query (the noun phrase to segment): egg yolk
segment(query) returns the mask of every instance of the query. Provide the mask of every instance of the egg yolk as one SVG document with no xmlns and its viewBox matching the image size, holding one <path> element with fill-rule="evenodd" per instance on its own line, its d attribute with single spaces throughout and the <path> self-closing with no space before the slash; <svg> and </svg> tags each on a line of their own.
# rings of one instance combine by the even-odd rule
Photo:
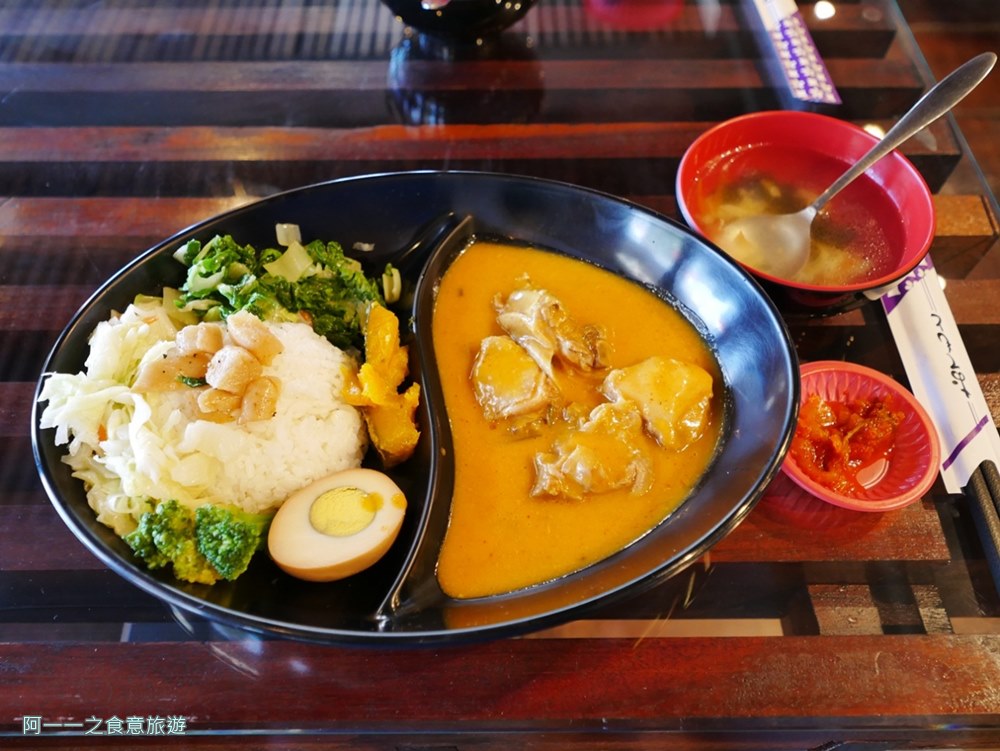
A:
<svg viewBox="0 0 1000 751">
<path fill-rule="evenodd" d="M 325 492 L 318 496 L 310 507 L 309 520 L 314 529 L 323 534 L 338 537 L 344 537 L 354 535 L 370 525 L 382 503 L 381 497 L 375 493 L 368 493 L 356 487 L 340 487 Z"/>
</svg>

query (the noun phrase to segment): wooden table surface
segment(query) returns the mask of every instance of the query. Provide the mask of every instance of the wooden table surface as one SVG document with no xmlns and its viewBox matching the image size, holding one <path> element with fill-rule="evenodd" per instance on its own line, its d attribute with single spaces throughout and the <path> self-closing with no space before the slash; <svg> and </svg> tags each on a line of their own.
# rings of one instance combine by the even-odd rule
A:
<svg viewBox="0 0 1000 751">
<path fill-rule="evenodd" d="M 650 592 L 557 627 L 518 638 L 431 648 L 356 648 L 262 638 L 171 609 L 105 567 L 63 525 L 39 484 L 30 444 L 31 401 L 45 356 L 76 309 L 121 266 L 162 239 L 204 218 L 281 190 L 337 177 L 413 169 L 474 169 L 554 178 L 616 194 L 678 219 L 673 187 L 678 160 L 689 142 L 714 123 L 743 112 L 790 106 L 762 67 L 762 51 L 733 1 L 665 0 L 668 17 L 651 28 L 614 29 L 581 0 L 544 0 L 502 38 L 472 52 L 432 53 L 376 0 L 104 0 L 0 0 L 0 558 L 0 747 L 215 747 L 429 749 L 833 748 L 986 748 L 1000 745 L 1000 601 L 964 500 L 938 485 L 919 503 L 886 514 L 860 514 L 789 496 L 779 480 L 744 522 L 691 569 Z M 993 415 L 1000 415 L 1000 291 L 997 207 L 953 123 L 943 120 L 903 147 L 934 190 L 939 222 L 931 253 Z M 883 0 L 846 0 L 824 21 L 810 1 L 800 5 L 844 103 L 822 111 L 859 123 L 890 124 L 932 81 L 895 7 Z M 801 360 L 847 358 L 907 381 L 881 309 L 875 305 L 827 319 L 789 324 Z"/>
</svg>

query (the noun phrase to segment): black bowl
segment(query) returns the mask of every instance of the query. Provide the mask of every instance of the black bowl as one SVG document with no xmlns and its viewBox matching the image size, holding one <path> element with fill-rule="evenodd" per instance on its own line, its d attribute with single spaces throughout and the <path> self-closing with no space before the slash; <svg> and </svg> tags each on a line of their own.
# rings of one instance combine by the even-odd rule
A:
<svg viewBox="0 0 1000 751">
<path fill-rule="evenodd" d="M 693 562 L 744 518 L 780 467 L 794 428 L 799 398 L 798 364 L 785 325 L 773 305 L 746 272 L 681 225 L 638 206 L 607 195 L 561 183 L 523 177 L 461 172 L 415 172 L 342 179 L 281 193 L 200 223 L 150 249 L 109 280 L 79 311 L 57 341 L 44 372 L 76 372 L 83 368 L 90 331 L 114 309 L 122 309 L 136 294 L 182 283 L 183 267 L 171 258 L 174 250 L 189 239 L 229 233 L 242 242 L 270 243 L 276 222 L 297 222 L 306 238 L 337 239 L 347 250 L 359 243 L 375 245 L 363 258 L 374 271 L 390 259 L 402 268 L 413 307 L 413 367 L 425 391 L 420 416 L 424 433 L 414 458 L 390 471 L 411 502 L 398 542 L 384 559 L 368 570 L 341 582 L 317 585 L 288 577 L 262 553 L 238 581 L 207 586 L 179 583 L 168 573 L 146 571 L 117 536 L 98 522 L 86 502 L 83 484 L 72 478 L 50 431 L 37 427 L 41 409 L 36 400 L 31 434 L 40 477 L 55 507 L 75 535 L 104 563 L 140 588 L 182 610 L 259 633 L 332 643 L 432 644 L 516 634 L 569 620 L 590 608 L 661 583 Z M 682 506 L 642 539 L 602 562 L 548 584 L 501 596 L 459 602 L 448 598 L 438 589 L 434 568 L 449 510 L 451 474 L 448 427 L 442 405 L 428 333 L 436 280 L 471 234 L 509 238 L 583 259 L 636 281 L 682 311 L 706 338 L 721 364 L 726 404 L 723 436 L 709 472 Z"/>
<path fill-rule="evenodd" d="M 492 0 L 381 0 L 391 11 L 407 25 L 418 31 L 449 40 L 460 42 L 470 42 L 495 35 L 506 29 L 522 18 L 534 6 L 535 0 L 510 0 L 504 3 Z"/>
<path fill-rule="evenodd" d="M 480 44 L 450 44 L 424 34 L 404 36 L 390 53 L 387 80 L 391 108 L 401 122 L 408 125 L 437 125 L 455 123 L 480 125 L 502 121 L 511 124 L 532 122 L 542 107 L 545 89 L 542 70 L 534 44 L 524 36 L 512 33 L 498 35 Z M 467 89 L 453 87 L 454 66 L 449 63 L 490 63 L 481 67 L 478 96 L 469 97 Z M 511 64 L 517 67 L 522 81 L 529 79 L 533 82 L 515 88 L 507 85 Z"/>
</svg>

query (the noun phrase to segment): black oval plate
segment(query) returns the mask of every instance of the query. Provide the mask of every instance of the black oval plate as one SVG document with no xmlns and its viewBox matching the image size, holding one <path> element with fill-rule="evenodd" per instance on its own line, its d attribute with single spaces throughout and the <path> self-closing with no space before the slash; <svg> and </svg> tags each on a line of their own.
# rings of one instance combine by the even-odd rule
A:
<svg viewBox="0 0 1000 751">
<path fill-rule="evenodd" d="M 43 372 L 77 372 L 84 367 L 89 333 L 115 309 L 122 309 L 139 293 L 156 293 L 165 285 L 180 286 L 184 270 L 171 254 L 188 239 L 231 233 L 240 243 L 270 244 L 276 222 L 297 223 L 306 239 L 337 240 L 350 253 L 356 242 L 375 246 L 360 257 L 374 271 L 390 260 L 402 263 L 413 302 L 415 370 L 426 393 L 421 412 L 424 434 L 414 458 L 391 472 L 410 500 L 410 510 L 396 546 L 373 568 L 341 582 L 317 585 L 286 576 L 262 553 L 238 581 L 209 586 L 180 583 L 167 572 L 151 572 L 137 564 L 126 544 L 99 522 L 87 504 L 83 484 L 72 478 L 50 431 L 38 428 L 41 406 L 34 402 L 32 437 L 36 463 L 47 494 L 70 530 L 104 563 L 138 587 L 183 610 L 258 633 L 331 643 L 432 644 L 514 635 L 578 617 L 585 609 L 660 584 L 693 562 L 746 516 L 778 469 L 790 441 L 799 401 L 798 364 L 785 325 L 769 299 L 740 267 L 682 225 L 636 205 L 602 193 L 548 180 L 472 172 L 409 172 L 342 179 L 283 192 L 194 225 L 142 254 L 108 281 L 84 305 L 57 340 Z M 684 504 L 646 536 L 610 558 L 552 583 L 502 596 L 459 602 L 442 595 L 434 577 L 434 565 L 450 502 L 448 465 L 437 462 L 439 443 L 448 441 L 447 420 L 440 408 L 428 331 L 436 277 L 470 232 L 543 247 L 588 261 L 642 284 L 685 313 L 707 338 L 721 365 L 726 396 L 726 426 L 711 470 Z M 430 241 L 438 246 L 426 267 L 413 246 Z"/>
</svg>

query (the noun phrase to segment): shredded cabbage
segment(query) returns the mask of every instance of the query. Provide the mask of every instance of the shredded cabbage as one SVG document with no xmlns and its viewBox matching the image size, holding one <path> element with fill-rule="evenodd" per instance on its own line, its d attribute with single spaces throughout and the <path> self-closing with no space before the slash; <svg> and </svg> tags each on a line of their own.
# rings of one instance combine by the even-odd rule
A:
<svg viewBox="0 0 1000 751">
<path fill-rule="evenodd" d="M 168 460 L 159 445 L 164 438 L 153 435 L 149 427 L 150 408 L 144 399 L 130 390 L 142 361 L 170 345 L 177 331 L 160 299 L 145 297 L 130 306 L 120 315 L 98 324 L 90 340 L 90 352 L 83 372 L 73 374 L 55 373 L 46 375 L 39 400 L 47 403 L 39 421 L 42 428 L 55 428 L 55 445 L 68 445 L 68 453 L 62 459 L 88 488 L 88 502 L 100 521 L 122 535 L 134 528 L 138 517 L 145 509 L 153 488 L 139 473 L 161 474 L 157 464 Z"/>
</svg>

